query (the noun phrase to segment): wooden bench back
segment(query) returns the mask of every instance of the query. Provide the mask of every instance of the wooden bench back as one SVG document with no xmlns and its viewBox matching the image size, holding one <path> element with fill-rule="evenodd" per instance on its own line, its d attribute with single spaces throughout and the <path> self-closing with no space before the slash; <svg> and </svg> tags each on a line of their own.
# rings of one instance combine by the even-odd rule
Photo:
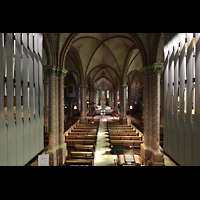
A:
<svg viewBox="0 0 200 200">
<path fill-rule="evenodd" d="M 97 129 L 78 129 L 75 128 L 75 129 L 71 131 L 75 132 L 97 132 Z"/>
<path fill-rule="evenodd" d="M 110 139 L 113 140 L 140 140 L 143 139 L 139 136 L 110 136 Z"/>
<path fill-rule="evenodd" d="M 109 132 L 137 132 L 132 129 L 109 129 Z"/>
<path fill-rule="evenodd" d="M 77 144 L 88 145 L 95 145 L 95 140 L 91 140 L 77 139 L 68 139 L 66 140 L 67 146 L 73 146 Z"/>
<path fill-rule="evenodd" d="M 91 140 L 90 139 L 94 140 L 98 137 L 95 135 L 69 135 L 71 136 L 67 136 L 66 139 L 84 139 L 89 140 L 87 139 Z"/>
<path fill-rule="evenodd" d="M 95 146 L 93 145 L 75 145 L 75 150 L 78 151 L 95 151 Z"/>
<path fill-rule="evenodd" d="M 70 135 L 87 135 L 85 136 L 90 135 L 97 135 L 97 133 L 95 132 L 71 132 Z"/>
<path fill-rule="evenodd" d="M 126 129 L 131 130 L 133 130 L 132 127 L 108 127 L 108 129 L 115 129 L 113 130 L 117 129 L 122 130 L 120 129 L 124 130 L 128 130 Z"/>
<path fill-rule="evenodd" d="M 71 160 L 66 160 L 66 166 L 78 165 L 81 166 L 81 165 L 86 166 L 84 165 L 89 166 L 93 166 L 93 159 L 69 159 Z"/>
<path fill-rule="evenodd" d="M 114 145 L 121 146 L 136 146 L 140 147 L 140 144 L 144 142 L 143 141 L 135 140 L 110 140 L 111 145 L 114 146 Z"/>
<path fill-rule="evenodd" d="M 110 136 L 137 136 L 138 134 L 139 133 L 133 132 L 109 132 Z"/>
</svg>

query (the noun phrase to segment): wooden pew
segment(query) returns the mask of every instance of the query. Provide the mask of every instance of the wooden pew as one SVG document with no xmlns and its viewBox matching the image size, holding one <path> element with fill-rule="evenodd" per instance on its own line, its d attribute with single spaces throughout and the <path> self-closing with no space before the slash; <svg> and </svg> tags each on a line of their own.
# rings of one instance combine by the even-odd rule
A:
<svg viewBox="0 0 200 200">
<path fill-rule="evenodd" d="M 75 150 L 78 151 L 88 151 L 86 152 L 90 151 L 93 152 L 95 151 L 95 145 L 75 145 Z"/>
<path fill-rule="evenodd" d="M 67 144 L 68 149 L 69 147 L 69 160 L 66 161 L 66 166 L 77 165 L 77 166 L 84 165 L 93 165 L 94 154 L 97 136 L 97 130 L 99 122 L 98 120 L 98 122 L 86 124 L 77 124 L 71 128 L 72 129 L 66 134 L 65 141 Z"/>
<path fill-rule="evenodd" d="M 97 132 L 97 129 L 76 129 L 76 128 L 71 131 L 75 132 Z"/>
<path fill-rule="evenodd" d="M 81 158 L 86 159 L 94 159 L 94 155 L 93 152 L 79 151 L 74 151 L 72 153 L 71 151 L 71 156 L 72 158 L 81 159 L 79 158 L 83 159 Z"/>
<path fill-rule="evenodd" d="M 77 123 L 76 128 L 92 128 L 90 129 L 94 128 L 97 128 L 97 125 L 86 125 L 78 124 Z"/>
<path fill-rule="evenodd" d="M 66 166 L 93 166 L 93 159 L 69 159 L 71 160 L 66 160 Z"/>
<path fill-rule="evenodd" d="M 131 127 L 108 127 L 108 129 L 113 129 L 113 130 L 117 129 L 122 130 L 120 129 L 125 130 L 133 130 L 133 128 Z"/>
<path fill-rule="evenodd" d="M 95 132 L 73 132 L 72 130 L 72 132 L 68 134 L 73 135 L 87 135 L 85 136 L 92 135 L 97 135 L 97 133 Z"/>
<path fill-rule="evenodd" d="M 110 140 L 142 140 L 142 137 L 138 136 L 110 136 Z"/>
<path fill-rule="evenodd" d="M 69 146 L 73 146 L 78 144 L 87 145 L 95 145 L 95 140 L 90 140 L 76 139 L 68 139 L 66 140 L 67 146 L 71 147 Z"/>
<path fill-rule="evenodd" d="M 137 132 L 135 130 L 131 129 L 109 129 L 109 132 Z"/>
<path fill-rule="evenodd" d="M 97 136 L 95 135 L 68 135 L 70 136 L 66 136 L 66 140 L 69 139 L 85 139 L 88 140 L 86 139 L 91 140 L 96 140 Z"/>
<path fill-rule="evenodd" d="M 109 132 L 110 136 L 138 136 L 138 133 L 134 132 Z"/>
<path fill-rule="evenodd" d="M 136 146 L 136 148 L 140 148 L 140 144 L 144 143 L 142 142 L 144 141 L 136 140 L 110 140 L 111 146 L 131 146 L 135 148 Z"/>
<path fill-rule="evenodd" d="M 129 125 L 108 125 L 109 128 L 117 127 L 122 128 L 128 128 L 132 126 Z"/>
</svg>

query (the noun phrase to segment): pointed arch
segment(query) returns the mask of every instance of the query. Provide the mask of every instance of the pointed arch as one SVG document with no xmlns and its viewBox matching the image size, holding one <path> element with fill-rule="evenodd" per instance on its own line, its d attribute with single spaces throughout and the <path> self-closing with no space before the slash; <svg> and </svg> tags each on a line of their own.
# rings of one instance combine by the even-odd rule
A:
<svg viewBox="0 0 200 200">
<path fill-rule="evenodd" d="M 44 41 L 43 39 L 44 48 L 46 52 L 47 57 L 47 61 L 49 65 L 56 65 L 57 61 L 56 60 L 56 53 L 53 43 L 52 38 L 50 33 L 44 33 Z"/>
<path fill-rule="evenodd" d="M 150 64 L 157 63 L 163 63 L 164 61 L 164 56 L 163 58 L 164 54 L 163 52 L 164 50 L 164 33 L 156 33 L 154 39 L 152 47 L 152 51 L 150 59 Z"/>
</svg>

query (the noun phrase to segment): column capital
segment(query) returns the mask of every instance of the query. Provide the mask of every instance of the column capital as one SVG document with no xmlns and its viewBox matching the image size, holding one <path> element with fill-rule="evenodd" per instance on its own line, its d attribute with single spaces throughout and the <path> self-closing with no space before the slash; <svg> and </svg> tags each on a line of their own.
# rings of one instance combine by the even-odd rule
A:
<svg viewBox="0 0 200 200">
<path fill-rule="evenodd" d="M 65 76 L 68 71 L 64 68 L 57 68 L 57 76 L 61 77 L 65 77 Z"/>
<path fill-rule="evenodd" d="M 53 65 L 44 65 L 43 68 L 44 72 L 48 75 L 51 75 L 59 77 L 64 77 L 68 71 L 67 70 L 63 68 L 59 68 Z"/>
<path fill-rule="evenodd" d="M 126 84 L 122 84 L 121 86 L 122 88 L 126 88 L 128 86 Z"/>
<path fill-rule="evenodd" d="M 81 84 L 78 86 L 81 88 L 86 88 L 88 86 Z"/>
<path fill-rule="evenodd" d="M 164 69 L 164 63 L 155 63 L 153 64 L 148 66 L 144 66 L 140 71 L 140 73 L 144 76 L 149 76 L 162 73 Z"/>
<path fill-rule="evenodd" d="M 44 65 L 43 68 L 44 72 L 48 75 L 51 75 L 56 76 L 57 67 L 52 65 Z"/>
</svg>

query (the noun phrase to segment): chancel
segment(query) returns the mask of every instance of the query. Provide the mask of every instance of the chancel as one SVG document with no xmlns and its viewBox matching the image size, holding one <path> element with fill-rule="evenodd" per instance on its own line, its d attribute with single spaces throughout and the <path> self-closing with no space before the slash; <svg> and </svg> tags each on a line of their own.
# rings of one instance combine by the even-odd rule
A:
<svg viewBox="0 0 200 200">
<path fill-rule="evenodd" d="M 0 33 L 0 166 L 38 166 L 38 157 L 47 154 L 49 162 L 44 165 L 52 166 L 169 166 L 196 166 L 200 165 L 200 126 L 200 76 L 200 33 Z"/>
</svg>

